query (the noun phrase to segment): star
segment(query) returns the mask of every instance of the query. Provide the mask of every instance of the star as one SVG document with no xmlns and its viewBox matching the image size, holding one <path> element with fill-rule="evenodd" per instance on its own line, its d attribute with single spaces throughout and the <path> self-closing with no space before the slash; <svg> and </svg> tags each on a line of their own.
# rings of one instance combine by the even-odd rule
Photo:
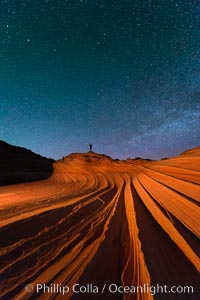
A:
<svg viewBox="0 0 200 300">
<path fill-rule="evenodd" d="M 60 158 L 70 152 L 83 151 L 83 145 L 93 140 L 99 152 L 106 153 L 111 156 L 115 153 L 120 158 L 142 156 L 159 159 L 163 156 L 171 156 L 197 145 L 200 139 L 199 124 L 199 93 L 200 63 L 199 58 L 200 50 L 200 20 L 199 13 L 200 5 L 198 1 L 155 1 L 133 1 L 129 0 L 101 1 L 59 1 L 57 6 L 53 0 L 41 1 L 15 1 L 3 1 L 0 18 L 3 28 L 0 43 L 0 70 L 2 79 L 0 93 L 0 131 L 3 132 L 1 138 L 13 144 L 22 145 L 46 156 Z M 1 101 L 5 98 L 6 102 Z"/>
</svg>

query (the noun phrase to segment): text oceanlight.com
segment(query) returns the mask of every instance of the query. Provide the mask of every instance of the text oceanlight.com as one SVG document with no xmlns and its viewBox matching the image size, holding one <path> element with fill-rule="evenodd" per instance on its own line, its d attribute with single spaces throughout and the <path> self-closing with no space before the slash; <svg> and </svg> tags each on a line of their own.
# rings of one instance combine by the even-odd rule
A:
<svg viewBox="0 0 200 300">
<path fill-rule="evenodd" d="M 125 286 L 113 284 L 104 284 L 103 286 L 99 286 L 92 284 L 81 285 L 77 283 L 70 287 L 66 285 L 58 284 L 57 283 L 48 285 L 46 284 L 36 283 L 38 284 L 29 284 L 25 286 L 26 292 L 30 293 L 35 292 L 33 293 L 56 294 L 60 294 L 65 295 L 69 293 L 82 294 L 93 294 L 102 293 L 100 294 L 107 293 L 116 294 L 114 293 L 127 294 L 148 293 L 152 295 L 167 293 L 178 294 L 187 294 L 194 293 L 194 289 L 193 286 L 176 286 L 158 285 L 160 284 L 153 285 L 145 284 L 137 286 Z"/>
</svg>

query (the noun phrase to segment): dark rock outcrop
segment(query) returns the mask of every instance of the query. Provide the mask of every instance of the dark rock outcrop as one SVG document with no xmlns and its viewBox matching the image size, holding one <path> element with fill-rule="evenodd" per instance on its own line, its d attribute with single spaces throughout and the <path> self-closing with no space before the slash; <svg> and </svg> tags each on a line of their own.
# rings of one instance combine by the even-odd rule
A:
<svg viewBox="0 0 200 300">
<path fill-rule="evenodd" d="M 54 160 L 43 157 L 25 148 L 11 145 L 1 140 L 0 141 L 0 185 L 6 185 L 20 183 L 28 182 L 36 180 L 46 179 L 52 174 L 53 170 L 52 163 L 53 165 Z"/>
</svg>

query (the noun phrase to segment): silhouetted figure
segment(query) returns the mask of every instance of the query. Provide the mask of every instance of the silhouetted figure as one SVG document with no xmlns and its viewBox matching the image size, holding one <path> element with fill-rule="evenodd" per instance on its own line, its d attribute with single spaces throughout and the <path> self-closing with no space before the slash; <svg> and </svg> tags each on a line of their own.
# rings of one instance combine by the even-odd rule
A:
<svg viewBox="0 0 200 300">
<path fill-rule="evenodd" d="M 91 152 L 92 150 L 93 144 L 89 144 L 89 148 Z"/>
</svg>

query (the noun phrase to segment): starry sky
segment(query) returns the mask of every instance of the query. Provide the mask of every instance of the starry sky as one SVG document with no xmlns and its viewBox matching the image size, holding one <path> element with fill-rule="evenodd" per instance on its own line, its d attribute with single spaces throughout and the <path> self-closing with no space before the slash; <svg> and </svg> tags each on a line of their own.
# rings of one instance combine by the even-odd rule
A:
<svg viewBox="0 0 200 300">
<path fill-rule="evenodd" d="M 48 0 L 0 0 L 0 138 L 12 144 L 26 147 L 39 154 L 57 159 L 72 152 L 85 152 L 89 150 L 88 143 L 93 143 L 93 151 L 123 159 L 137 156 L 156 159 L 176 155 L 185 150 L 200 145 L 200 0 Z"/>
</svg>

